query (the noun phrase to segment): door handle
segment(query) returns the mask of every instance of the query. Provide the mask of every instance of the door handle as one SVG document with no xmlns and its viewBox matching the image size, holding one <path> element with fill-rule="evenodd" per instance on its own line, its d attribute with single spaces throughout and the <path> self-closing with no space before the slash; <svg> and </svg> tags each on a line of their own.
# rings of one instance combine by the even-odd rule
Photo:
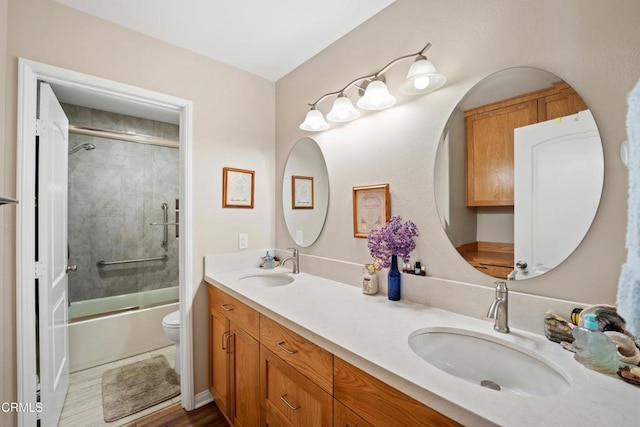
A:
<svg viewBox="0 0 640 427">
<path fill-rule="evenodd" d="M 77 270 L 77 265 L 67 265 L 65 268 L 65 273 L 68 274 L 70 272 L 76 272 Z"/>
</svg>

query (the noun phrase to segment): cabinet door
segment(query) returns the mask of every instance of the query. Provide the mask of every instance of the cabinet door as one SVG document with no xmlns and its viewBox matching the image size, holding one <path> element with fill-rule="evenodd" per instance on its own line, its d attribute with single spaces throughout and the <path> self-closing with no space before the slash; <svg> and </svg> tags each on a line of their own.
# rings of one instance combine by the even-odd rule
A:
<svg viewBox="0 0 640 427">
<path fill-rule="evenodd" d="M 538 107 L 536 99 L 466 117 L 467 147 L 467 206 L 512 206 L 514 202 L 513 184 L 514 144 L 514 129 L 537 122 Z"/>
<path fill-rule="evenodd" d="M 230 343 L 232 381 L 231 382 L 232 394 L 234 402 L 234 426 L 239 427 L 247 427 L 258 426 L 260 422 L 260 404 L 259 397 L 260 393 L 259 384 L 259 343 L 246 332 L 232 322 L 230 328 L 232 338 Z"/>
<path fill-rule="evenodd" d="M 332 397 L 318 386 L 263 346 L 260 347 L 260 377 L 261 399 L 264 406 L 265 418 L 264 424 L 271 426 L 327 427 L 333 426 L 333 408 Z"/>
<path fill-rule="evenodd" d="M 582 99 L 573 89 L 569 88 L 561 91 L 560 93 L 547 96 L 539 99 L 538 106 L 539 122 L 575 114 L 580 111 L 586 110 L 587 106 Z"/>
<path fill-rule="evenodd" d="M 210 390 L 215 399 L 215 403 L 221 411 L 228 419 L 232 419 L 232 407 L 230 399 L 230 359 L 229 355 L 230 335 L 229 320 L 214 310 L 210 310 Z"/>
<path fill-rule="evenodd" d="M 337 400 L 334 399 L 334 427 L 374 427 L 358 415 L 342 404 Z"/>
</svg>

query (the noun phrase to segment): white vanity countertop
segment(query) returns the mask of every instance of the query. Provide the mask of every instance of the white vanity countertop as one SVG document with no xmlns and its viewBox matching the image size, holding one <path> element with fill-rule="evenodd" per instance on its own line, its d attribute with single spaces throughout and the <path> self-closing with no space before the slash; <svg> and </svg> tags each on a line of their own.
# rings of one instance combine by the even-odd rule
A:
<svg viewBox="0 0 640 427">
<path fill-rule="evenodd" d="M 272 271 L 255 268 L 216 273 L 205 267 L 205 280 L 333 353 L 438 411 L 465 425 L 537 426 L 544 425 L 581 426 L 587 425 L 636 426 L 640 417 L 640 388 L 626 383 L 616 376 L 609 376 L 591 371 L 574 360 L 572 354 L 539 335 L 512 329 L 508 335 L 493 331 L 493 323 L 406 301 L 392 302 L 382 295 L 370 296 L 362 294 L 360 288 L 303 273 L 291 276 L 296 279 L 292 284 L 272 287 L 251 285 L 238 279 L 253 274 L 290 273 L 291 269 L 279 267 Z M 445 327 L 466 329 L 527 348 L 553 365 L 569 379 L 572 388 L 566 393 L 551 397 L 534 397 L 502 393 L 479 386 L 445 373 L 420 358 L 409 348 L 408 337 L 413 331 L 428 327 Z M 491 301 L 478 301 L 489 308 Z"/>
</svg>

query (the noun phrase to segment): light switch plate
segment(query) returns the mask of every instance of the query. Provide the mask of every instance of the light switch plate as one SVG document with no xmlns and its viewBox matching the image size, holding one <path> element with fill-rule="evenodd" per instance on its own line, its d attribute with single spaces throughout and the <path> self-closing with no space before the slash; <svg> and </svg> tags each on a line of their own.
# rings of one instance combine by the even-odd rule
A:
<svg viewBox="0 0 640 427">
<path fill-rule="evenodd" d="M 297 230 L 296 233 L 296 244 L 300 245 L 304 242 L 303 231 L 301 230 Z"/>
<path fill-rule="evenodd" d="M 239 243 L 239 249 L 247 249 L 249 244 L 248 243 L 248 234 L 246 233 L 240 233 L 239 236 L 238 245 Z"/>
</svg>

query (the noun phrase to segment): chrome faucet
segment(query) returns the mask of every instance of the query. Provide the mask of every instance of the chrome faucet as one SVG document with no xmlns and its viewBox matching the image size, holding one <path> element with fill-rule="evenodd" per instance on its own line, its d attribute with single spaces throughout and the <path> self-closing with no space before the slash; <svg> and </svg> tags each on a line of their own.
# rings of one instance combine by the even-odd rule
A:
<svg viewBox="0 0 640 427">
<path fill-rule="evenodd" d="M 292 261 L 293 265 L 292 270 L 293 274 L 299 274 L 300 270 L 299 269 L 299 250 L 296 248 L 288 248 L 286 249 L 290 249 L 293 251 L 293 255 L 288 257 L 285 257 L 280 263 L 280 265 L 284 265 L 286 261 Z"/>
<path fill-rule="evenodd" d="M 494 328 L 497 332 L 505 333 L 509 333 L 508 318 L 508 289 L 505 281 L 497 281 L 493 283 L 496 285 L 495 292 L 495 299 L 492 303 L 488 311 L 487 316 L 489 318 L 495 319 Z"/>
</svg>

